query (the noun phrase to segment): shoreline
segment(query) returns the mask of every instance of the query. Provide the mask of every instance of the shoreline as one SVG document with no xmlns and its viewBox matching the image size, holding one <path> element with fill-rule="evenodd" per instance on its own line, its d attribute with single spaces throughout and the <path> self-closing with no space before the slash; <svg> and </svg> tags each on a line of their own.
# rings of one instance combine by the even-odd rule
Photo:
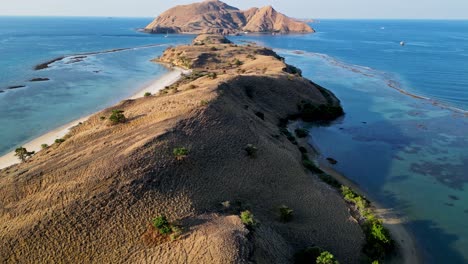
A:
<svg viewBox="0 0 468 264">
<path fill-rule="evenodd" d="M 105 108 L 92 114 L 74 120 L 57 128 L 53 129 L 46 133 L 34 138 L 21 146 L 25 147 L 29 151 L 35 151 L 36 153 L 42 149 L 41 145 L 44 144 L 52 145 L 56 139 L 62 138 L 69 133 L 71 129 L 80 123 L 87 121 L 92 116 L 105 109 Z M 142 98 L 146 92 L 154 94 L 163 89 L 167 86 L 171 85 L 179 80 L 181 76 L 190 71 L 176 67 L 171 67 L 169 72 L 154 80 L 148 85 L 145 86 L 133 95 L 127 98 L 123 98 L 122 100 L 131 99 L 131 100 L 135 99 Z M 15 156 L 15 152 L 12 151 L 0 156 L 0 170 L 4 169 L 16 164 L 20 163 L 19 159 Z"/>
<path fill-rule="evenodd" d="M 379 203 L 360 188 L 358 184 L 354 182 L 330 166 L 324 159 L 320 159 L 321 154 L 317 149 L 308 139 L 314 136 L 309 134 L 305 139 L 297 138 L 298 142 L 308 146 L 313 150 L 313 154 L 318 162 L 317 167 L 337 180 L 342 184 L 349 187 L 358 194 L 364 197 L 370 201 L 370 207 L 377 217 L 383 221 L 383 225 L 389 230 L 391 236 L 398 246 L 396 256 L 390 259 L 387 263 L 404 264 L 412 264 L 423 263 L 423 260 L 421 250 L 418 248 L 415 236 L 404 226 L 404 218 L 398 216 L 391 208 L 387 208 Z M 288 124 L 288 130 L 293 131 L 297 128 L 302 127 L 302 121 L 293 121 Z"/>
<path fill-rule="evenodd" d="M 338 172 L 328 165 L 323 161 L 318 163 L 320 169 L 322 170 L 347 186 L 352 188 L 357 193 L 363 196 L 371 202 L 371 207 L 377 217 L 383 221 L 383 225 L 390 231 L 391 236 L 398 245 L 397 251 L 397 255 L 387 263 L 410 264 L 423 263 L 421 251 L 418 248 L 416 239 L 412 233 L 404 226 L 405 220 L 394 213 L 391 208 L 387 208 L 383 206 L 365 192 L 355 183 L 342 174 Z"/>
<path fill-rule="evenodd" d="M 275 50 L 281 51 L 285 53 L 291 53 L 295 55 L 307 55 L 321 58 L 327 61 L 331 64 L 338 67 L 357 73 L 361 74 L 368 77 L 374 77 L 375 74 L 363 72 L 366 70 L 370 70 L 382 74 L 386 75 L 386 72 L 381 71 L 365 66 L 350 64 L 340 60 L 327 54 L 315 52 L 310 52 L 302 50 L 276 49 Z M 468 110 L 452 105 L 447 102 L 440 101 L 431 97 L 424 96 L 400 87 L 400 83 L 390 78 L 387 80 L 385 80 L 386 85 L 390 88 L 406 96 L 410 97 L 414 99 L 421 100 L 431 104 L 435 107 L 438 107 L 445 110 L 451 111 L 455 113 L 460 114 L 466 117 L 468 116 Z"/>
</svg>

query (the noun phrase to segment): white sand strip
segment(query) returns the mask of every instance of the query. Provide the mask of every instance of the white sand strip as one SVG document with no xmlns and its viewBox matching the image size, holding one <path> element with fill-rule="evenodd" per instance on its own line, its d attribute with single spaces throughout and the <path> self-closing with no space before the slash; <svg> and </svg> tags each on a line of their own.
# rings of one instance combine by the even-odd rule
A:
<svg viewBox="0 0 468 264">
<path fill-rule="evenodd" d="M 55 141 L 57 139 L 63 138 L 69 132 L 71 128 L 77 125 L 81 122 L 85 122 L 91 115 L 75 120 L 67 124 L 53 130 L 23 145 L 28 151 L 35 151 L 37 152 L 41 150 L 41 145 L 44 144 L 52 145 Z M 186 74 L 191 72 L 180 68 L 173 68 L 171 72 L 168 73 L 157 79 L 134 95 L 128 99 L 135 99 L 143 97 L 146 92 L 153 94 L 157 94 L 159 90 L 163 89 L 167 86 L 169 86 L 178 81 L 183 73 Z M 0 157 L 0 169 L 2 169 L 18 163 L 19 163 L 19 159 L 14 155 L 14 151 L 13 151 Z"/>
</svg>

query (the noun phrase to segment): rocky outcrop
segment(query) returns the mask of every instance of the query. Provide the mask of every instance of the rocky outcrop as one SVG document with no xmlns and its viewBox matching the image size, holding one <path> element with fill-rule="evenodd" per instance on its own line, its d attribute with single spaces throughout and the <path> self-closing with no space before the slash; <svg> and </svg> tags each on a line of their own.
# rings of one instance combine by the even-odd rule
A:
<svg viewBox="0 0 468 264">
<path fill-rule="evenodd" d="M 217 0 L 209 0 L 203 2 L 186 5 L 181 5 L 170 9 L 163 13 L 145 28 L 145 32 L 156 33 L 191 33 L 195 34 L 206 33 L 231 34 L 235 34 L 243 32 L 265 32 L 288 33 L 310 33 L 315 31 L 305 23 L 298 21 L 276 11 L 273 7 L 269 6 L 261 8 L 253 8 L 243 11 Z"/>
</svg>

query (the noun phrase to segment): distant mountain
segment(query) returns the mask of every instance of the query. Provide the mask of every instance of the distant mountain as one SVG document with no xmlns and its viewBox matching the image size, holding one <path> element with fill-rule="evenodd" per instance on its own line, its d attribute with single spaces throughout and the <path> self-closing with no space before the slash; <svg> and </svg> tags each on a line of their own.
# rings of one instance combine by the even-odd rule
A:
<svg viewBox="0 0 468 264">
<path fill-rule="evenodd" d="M 305 23 L 289 17 L 278 12 L 271 6 L 260 8 L 254 8 L 244 11 L 238 9 L 218 0 L 208 0 L 203 2 L 186 5 L 181 5 L 170 9 L 163 13 L 145 28 L 145 32 L 156 33 L 190 33 L 197 34 L 204 33 L 235 34 L 245 32 L 309 33 L 315 32 L 312 28 Z"/>
</svg>

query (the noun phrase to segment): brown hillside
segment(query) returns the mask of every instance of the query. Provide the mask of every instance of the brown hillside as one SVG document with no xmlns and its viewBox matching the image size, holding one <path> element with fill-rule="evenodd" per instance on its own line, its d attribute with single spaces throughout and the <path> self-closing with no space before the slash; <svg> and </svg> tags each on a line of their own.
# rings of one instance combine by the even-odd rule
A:
<svg viewBox="0 0 468 264">
<path fill-rule="evenodd" d="M 318 104 L 339 102 L 332 94 L 317 87 L 308 80 L 287 72 L 298 72 L 295 68 L 288 66 L 271 50 L 255 46 L 236 46 L 219 37 L 201 36 L 191 45 L 167 49 L 159 60 L 171 64 L 192 67 L 193 73 L 157 95 L 123 102 L 94 116 L 71 131 L 65 142 L 41 151 L 26 162 L 0 171 L 0 261 L 6 263 L 267 263 L 290 263 L 295 252 L 307 246 L 317 245 L 332 252 L 343 263 L 359 263 L 363 238 L 361 228 L 350 217 L 345 203 L 337 193 L 304 168 L 298 148 L 279 132 L 278 123 L 280 119 L 297 112 L 297 104 L 303 100 Z M 175 242 L 158 233 L 150 224 L 151 219 L 162 214 L 183 229 L 182 235 Z M 239 211 L 249 209 L 260 224 L 252 230 L 245 229 L 239 218 Z M 294 210 L 294 219 L 288 223 L 278 222 L 278 208 L 285 204 Z M 116 125 L 99 117 L 109 117 L 113 109 L 123 110 L 128 122 Z M 173 149 L 183 147 L 190 151 L 185 158 L 174 158 Z M 252 144 L 259 149 L 255 157 L 248 156 L 245 150 L 246 144 Z"/>
<path fill-rule="evenodd" d="M 290 18 L 276 11 L 270 6 L 259 9 L 253 8 L 246 11 L 241 11 L 218 0 L 209 0 L 198 3 L 177 6 L 166 11 L 145 27 L 146 32 L 157 33 L 194 33 L 192 34 L 207 33 L 234 34 L 246 31 L 251 32 L 272 32 L 287 33 L 291 32 L 302 33 L 307 33 L 314 32 L 312 28 L 306 24 Z"/>
</svg>

